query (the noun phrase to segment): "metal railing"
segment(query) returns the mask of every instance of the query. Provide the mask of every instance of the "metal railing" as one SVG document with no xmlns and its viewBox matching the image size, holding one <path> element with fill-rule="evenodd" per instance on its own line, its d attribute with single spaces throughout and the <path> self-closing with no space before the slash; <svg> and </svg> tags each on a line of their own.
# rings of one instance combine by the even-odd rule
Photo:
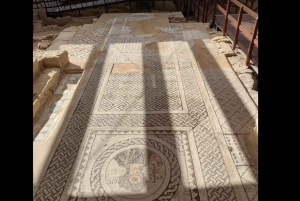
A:
<svg viewBox="0 0 300 201">
<path fill-rule="evenodd" d="M 254 11 L 258 11 L 258 7 L 253 9 L 255 0 L 246 0 L 246 3 L 251 2 L 250 8 L 237 0 L 228 0 L 226 6 L 220 4 L 221 0 L 173 0 L 178 10 L 182 11 L 183 9 L 187 9 L 192 11 L 198 22 L 207 23 L 209 15 L 212 15 L 211 27 L 215 25 L 216 17 L 216 13 L 218 9 L 225 17 L 225 21 L 223 29 L 223 35 L 225 36 L 227 32 L 228 20 L 230 20 L 233 24 L 236 29 L 233 39 L 233 49 L 235 49 L 238 41 L 239 33 L 242 31 L 246 38 L 250 40 L 250 44 L 246 54 L 246 62 L 245 60 L 246 65 L 249 65 L 253 50 L 254 45 L 258 45 L 258 41 L 256 38 L 258 30 L 258 14 Z M 243 14 L 248 14 L 255 19 L 254 25 L 253 29 L 251 33 L 241 24 L 243 16 Z M 236 21 L 229 13 L 231 8 L 235 8 L 234 14 L 238 14 L 238 18 Z"/>
<path fill-rule="evenodd" d="M 58 14 L 58 15 L 65 11 L 82 10 L 88 8 L 103 6 L 105 6 L 107 11 L 107 5 L 117 3 L 126 2 L 126 0 L 98 0 L 94 1 L 90 0 L 33 0 L 33 4 L 38 5 L 36 6 L 40 5 L 42 7 L 46 9 L 47 14 Z"/>
<path fill-rule="evenodd" d="M 218 4 L 216 0 L 214 2 L 213 18 L 212 21 L 212 25 L 216 24 L 215 23 L 216 16 L 215 16 L 217 9 L 225 16 L 225 20 L 223 30 L 223 36 L 225 36 L 227 32 L 228 19 L 229 20 L 233 23 L 234 27 L 235 26 L 236 30 L 233 41 L 233 50 L 234 48 L 235 50 L 238 39 L 240 31 L 243 32 L 246 37 L 250 40 L 250 44 L 248 50 L 246 58 L 246 65 L 249 65 L 253 50 L 254 44 L 258 46 L 258 41 L 256 37 L 258 30 L 258 15 L 252 10 L 243 4 L 236 0 L 228 0 L 226 10 L 225 10 Z M 243 14 L 244 12 L 248 14 L 255 19 L 255 21 L 252 33 L 251 33 L 247 30 L 241 25 Z M 229 14 L 231 2 L 232 3 L 239 7 L 238 20 L 236 20 L 230 15 Z"/>
<path fill-rule="evenodd" d="M 167 0 L 93 0 L 43 0 L 33 0 L 33 5 L 37 8 L 41 7 L 45 8 L 47 15 L 52 14 L 60 15 L 62 12 L 78 10 L 83 10 L 87 8 L 99 7 L 100 6 L 105 6 L 106 10 L 107 13 L 108 11 L 108 5 L 122 3 L 129 2 L 130 11 L 131 13 L 131 3 L 133 2 L 146 1 L 152 2 L 153 6 L 154 5 L 154 1 L 163 1 L 163 11 L 165 8 L 165 1 Z"/>
</svg>

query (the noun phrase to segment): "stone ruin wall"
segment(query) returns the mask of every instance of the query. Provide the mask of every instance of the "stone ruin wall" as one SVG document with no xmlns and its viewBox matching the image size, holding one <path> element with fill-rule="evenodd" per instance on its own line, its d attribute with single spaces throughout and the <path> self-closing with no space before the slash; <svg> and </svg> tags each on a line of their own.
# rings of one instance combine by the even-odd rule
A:
<svg viewBox="0 0 300 201">
<path fill-rule="evenodd" d="M 42 8 L 38 9 L 33 9 L 33 20 L 34 32 L 40 32 L 52 30 L 58 30 L 60 26 L 65 28 L 69 26 L 81 26 L 85 24 L 92 24 L 94 18 L 98 18 L 104 13 L 106 13 L 106 9 L 105 6 L 100 6 L 102 7 L 89 8 L 82 10 L 78 11 L 78 10 L 64 12 L 62 13 L 62 17 L 58 17 L 54 18 L 52 17 L 47 17 L 46 9 Z M 120 3 L 117 5 L 108 5 L 109 14 L 110 13 L 124 13 L 129 12 L 129 3 Z"/>
</svg>

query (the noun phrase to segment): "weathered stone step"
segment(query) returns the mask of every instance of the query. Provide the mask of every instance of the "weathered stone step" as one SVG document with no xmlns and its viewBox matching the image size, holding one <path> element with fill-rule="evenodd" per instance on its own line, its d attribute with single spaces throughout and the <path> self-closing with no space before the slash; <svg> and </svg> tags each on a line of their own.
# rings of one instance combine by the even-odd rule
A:
<svg viewBox="0 0 300 201">
<path fill-rule="evenodd" d="M 82 73 L 84 70 L 84 68 L 82 68 L 79 66 L 73 63 L 69 63 L 64 70 L 64 73 L 69 74 L 73 74 Z"/>
<path fill-rule="evenodd" d="M 76 33 L 76 32 L 81 28 L 76 26 L 71 26 L 69 27 L 64 29 L 56 38 L 52 43 L 47 49 L 48 50 L 59 50 L 60 46 L 67 43 Z"/>
<path fill-rule="evenodd" d="M 35 58 L 33 60 L 33 80 L 35 80 L 39 75 L 43 69 L 44 68 L 43 63 L 43 59 L 39 59 Z"/>
<path fill-rule="evenodd" d="M 33 117 L 35 117 L 37 113 L 47 100 L 49 96 L 51 96 L 57 84 L 61 72 L 60 68 L 47 68 L 42 71 L 42 72 L 40 76 L 35 80 L 34 84 L 34 88 L 33 92 L 34 94 L 37 98 L 34 100 L 33 105 Z"/>
<path fill-rule="evenodd" d="M 48 98 L 52 95 L 59 81 L 60 74 L 64 71 L 65 67 L 69 64 L 69 60 L 67 51 L 57 50 L 58 51 L 51 50 L 53 51 L 48 51 L 44 53 L 43 58 L 39 60 L 35 60 L 33 63 L 33 75 L 34 79 L 33 86 L 33 119 L 38 114 L 40 110 L 46 102 Z"/>
</svg>

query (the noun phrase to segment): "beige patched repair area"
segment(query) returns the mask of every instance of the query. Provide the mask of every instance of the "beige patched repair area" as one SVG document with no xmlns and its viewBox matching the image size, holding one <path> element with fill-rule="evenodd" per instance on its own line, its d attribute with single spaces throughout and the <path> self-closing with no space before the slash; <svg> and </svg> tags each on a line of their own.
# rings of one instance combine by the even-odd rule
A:
<svg viewBox="0 0 300 201">
<path fill-rule="evenodd" d="M 121 73 L 136 72 L 140 72 L 140 73 L 144 72 L 145 68 L 144 66 L 135 64 L 114 64 L 112 71 L 112 73 Z"/>
<path fill-rule="evenodd" d="M 257 103 L 250 94 L 254 83 L 250 79 L 249 69 L 242 67 L 242 56 L 232 50 L 229 41 L 203 23 L 183 23 L 184 16 L 178 13 L 159 13 L 121 13 L 103 14 L 90 23 L 66 27 L 48 37 L 39 32 L 34 51 L 33 68 L 33 138 L 33 192 L 35 201 L 55 200 L 59 201 L 88 200 L 143 201 L 162 200 L 174 201 L 185 200 L 217 200 L 258 201 L 257 126 L 258 112 Z M 247 82 L 242 81 L 247 78 Z"/>
</svg>

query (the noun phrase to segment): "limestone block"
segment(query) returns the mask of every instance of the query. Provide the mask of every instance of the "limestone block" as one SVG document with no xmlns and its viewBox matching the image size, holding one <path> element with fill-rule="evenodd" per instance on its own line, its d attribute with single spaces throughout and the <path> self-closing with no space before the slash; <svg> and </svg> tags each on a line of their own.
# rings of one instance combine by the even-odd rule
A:
<svg viewBox="0 0 300 201">
<path fill-rule="evenodd" d="M 44 31 L 49 31 L 53 28 L 50 26 L 45 26 L 41 28 L 42 30 L 40 31 L 46 32 Z"/>
<path fill-rule="evenodd" d="M 248 91 L 252 90 L 254 86 L 254 81 L 252 77 L 252 74 L 248 73 L 243 73 L 245 74 L 238 74 L 239 77 L 243 83 L 243 84 Z"/>
<path fill-rule="evenodd" d="M 57 85 L 57 84 L 59 80 L 60 72 L 61 72 L 59 68 L 46 68 L 48 69 L 44 69 L 40 75 L 34 82 L 34 94 L 35 92 L 37 96 L 41 106 L 44 104 L 49 96 L 52 95 L 53 91 Z"/>
<path fill-rule="evenodd" d="M 56 17 L 58 18 L 53 19 L 53 23 L 59 26 L 63 26 L 63 25 L 67 24 L 67 22 L 61 18 L 60 17 Z"/>
<path fill-rule="evenodd" d="M 50 50 L 59 50 L 59 48 L 63 45 L 64 45 L 69 41 L 65 40 L 54 40 L 51 44 L 47 49 L 47 51 Z"/>
<path fill-rule="evenodd" d="M 36 42 L 44 40 L 43 39 L 43 37 L 39 36 L 35 37 L 33 37 L 33 42 Z"/>
<path fill-rule="evenodd" d="M 240 56 L 231 56 L 233 57 L 228 57 L 228 59 L 232 65 L 236 65 L 236 67 L 241 66 L 243 68 L 247 68 L 249 67 L 245 65 L 245 58 L 244 58 Z"/>
<path fill-rule="evenodd" d="M 41 28 L 45 26 L 44 22 L 41 20 L 34 20 L 33 23 L 34 29 L 36 29 Z"/>
<path fill-rule="evenodd" d="M 71 22 L 71 19 L 62 18 L 61 21 L 63 24 L 67 24 Z"/>
<path fill-rule="evenodd" d="M 33 102 L 33 119 L 39 110 L 41 105 L 39 99 L 35 99 Z"/>
<path fill-rule="evenodd" d="M 73 18 L 73 21 L 76 22 L 81 22 L 81 19 L 79 18 Z"/>
<path fill-rule="evenodd" d="M 69 64 L 69 60 L 68 53 L 66 50 L 49 50 L 51 51 L 46 51 L 43 56 L 43 63 L 45 67 L 50 67 L 50 68 L 54 67 L 58 67 L 59 68 L 63 71 L 65 67 Z"/>
<path fill-rule="evenodd" d="M 65 16 L 61 18 L 69 21 L 71 21 L 72 17 L 70 16 Z"/>
<path fill-rule="evenodd" d="M 33 20 L 40 20 L 39 15 L 37 10 L 34 10 L 33 13 Z"/>
<path fill-rule="evenodd" d="M 216 31 L 212 34 L 215 36 L 211 36 L 212 38 L 215 37 L 219 37 L 223 35 L 223 33 L 219 31 Z"/>
<path fill-rule="evenodd" d="M 170 12 L 174 15 L 176 15 L 183 16 L 182 12 Z"/>
<path fill-rule="evenodd" d="M 61 17 L 58 17 L 53 19 L 54 22 L 58 22 L 61 21 Z"/>
<path fill-rule="evenodd" d="M 233 68 L 235 71 L 235 72 L 239 73 L 240 71 L 248 69 L 248 66 L 244 65 L 246 64 L 234 63 L 236 64 L 231 64 Z"/>
<path fill-rule="evenodd" d="M 53 23 L 53 18 L 49 17 L 47 17 L 47 19 L 45 21 L 45 25 L 52 25 Z"/>
<path fill-rule="evenodd" d="M 52 22 L 53 22 L 53 18 L 51 17 L 47 17 L 47 21 Z"/>
<path fill-rule="evenodd" d="M 83 30 L 85 29 L 86 30 L 94 25 L 92 24 L 85 24 L 82 26 Z"/>
<path fill-rule="evenodd" d="M 43 63 L 43 59 L 38 59 L 34 58 L 33 63 L 33 79 L 36 79 L 40 73 L 44 68 Z"/>
<path fill-rule="evenodd" d="M 221 48 L 220 47 L 220 52 L 224 54 L 226 55 L 224 56 L 232 56 L 237 54 L 232 50 L 232 49 L 229 44 L 224 42 L 221 42 L 219 43 Z"/>
<path fill-rule="evenodd" d="M 224 36 L 217 36 L 212 39 L 213 41 L 217 41 L 221 39 L 228 39 Z"/>
<path fill-rule="evenodd" d="M 52 40 L 56 38 L 58 36 L 55 34 L 49 34 L 43 38 L 46 40 Z"/>
<path fill-rule="evenodd" d="M 44 69 L 43 60 L 42 58 L 38 58 L 37 61 L 38 62 L 40 71 L 42 71 Z"/>
<path fill-rule="evenodd" d="M 226 38 L 227 39 L 221 39 L 216 42 L 222 42 L 231 43 L 231 41 L 230 40 Z"/>
<path fill-rule="evenodd" d="M 38 29 L 34 29 L 33 32 L 35 33 L 42 32 L 44 30 L 41 28 L 36 28 Z"/>
<path fill-rule="evenodd" d="M 39 17 L 42 21 L 46 21 L 47 19 L 47 14 L 45 9 L 44 8 L 40 8 L 38 12 L 39 13 Z"/>
<path fill-rule="evenodd" d="M 253 72 L 251 69 L 247 68 L 238 68 L 234 70 L 236 71 L 235 72 L 238 74 L 250 73 L 254 73 Z"/>
<path fill-rule="evenodd" d="M 248 81 L 252 80 L 252 75 L 248 73 L 244 73 L 246 74 L 242 74 L 238 75 L 241 80 L 244 81 Z"/>
<path fill-rule="evenodd" d="M 51 26 L 53 30 L 58 30 L 59 28 L 59 26 L 57 25 L 53 25 Z"/>
<path fill-rule="evenodd" d="M 95 16 L 89 16 L 87 17 L 83 17 L 73 18 L 73 22 L 78 22 L 86 24 L 92 24 L 93 23 L 93 19 L 97 17 Z"/>
<path fill-rule="evenodd" d="M 217 33 L 219 32 L 210 28 L 206 30 L 210 33 L 208 34 L 212 35 Z"/>
<path fill-rule="evenodd" d="M 254 83 L 249 82 L 245 82 L 247 83 L 244 83 L 244 85 L 247 90 L 247 91 L 251 91 L 253 89 Z"/>
<path fill-rule="evenodd" d="M 43 23 L 43 21 L 41 20 L 33 20 L 33 23 Z"/>
<path fill-rule="evenodd" d="M 65 32 L 76 32 L 80 29 L 79 28 L 78 26 L 71 26 L 66 28 L 62 31 Z"/>
<path fill-rule="evenodd" d="M 76 32 L 69 32 L 71 31 L 67 32 L 64 31 L 60 33 L 56 39 L 57 41 L 60 40 L 69 40 L 73 37 Z"/>
<path fill-rule="evenodd" d="M 44 49 L 48 48 L 51 44 L 51 41 L 47 40 L 41 40 L 43 41 L 39 42 L 38 47 L 40 49 Z"/>
</svg>

